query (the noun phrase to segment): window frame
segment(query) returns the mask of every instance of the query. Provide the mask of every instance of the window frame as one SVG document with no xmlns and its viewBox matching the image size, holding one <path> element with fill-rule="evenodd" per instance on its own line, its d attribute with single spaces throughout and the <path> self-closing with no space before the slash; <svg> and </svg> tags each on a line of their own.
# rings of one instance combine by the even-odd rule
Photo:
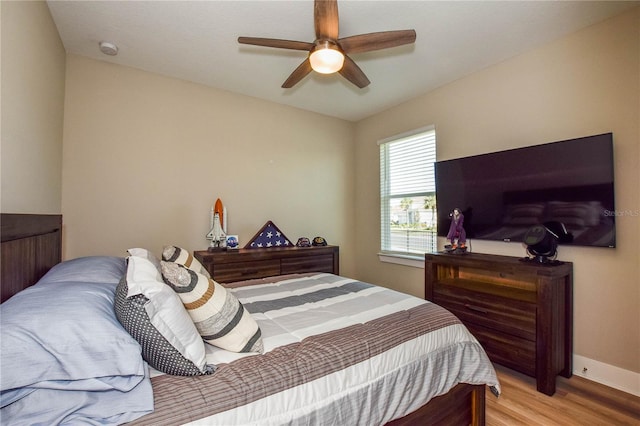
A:
<svg viewBox="0 0 640 426">
<path fill-rule="evenodd" d="M 424 253 L 431 252 L 437 248 L 437 231 L 433 222 L 434 228 L 430 237 L 431 241 L 430 246 L 423 252 L 409 251 L 409 245 L 406 251 L 400 250 L 393 250 L 391 246 L 391 210 L 389 206 L 392 199 L 412 197 L 420 197 L 435 196 L 435 175 L 427 179 L 425 191 L 421 190 L 411 192 L 391 194 L 391 184 L 390 171 L 391 167 L 388 148 L 391 144 L 396 143 L 410 142 L 417 137 L 427 133 L 434 133 L 431 137 L 433 141 L 431 152 L 426 153 L 435 164 L 436 158 L 437 137 L 435 125 L 430 125 L 392 136 L 378 141 L 380 161 L 380 244 L 378 256 L 381 261 L 396 263 L 409 266 L 423 267 Z M 434 210 L 433 221 L 437 217 Z"/>
</svg>

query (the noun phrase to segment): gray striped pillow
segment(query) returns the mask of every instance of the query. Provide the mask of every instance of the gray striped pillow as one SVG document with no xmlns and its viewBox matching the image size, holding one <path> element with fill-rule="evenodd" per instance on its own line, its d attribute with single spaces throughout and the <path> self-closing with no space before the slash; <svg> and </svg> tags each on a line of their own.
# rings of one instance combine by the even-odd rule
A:
<svg viewBox="0 0 640 426">
<path fill-rule="evenodd" d="M 164 281 L 177 293 L 203 339 L 208 343 L 233 352 L 263 352 L 263 345 L 260 328 L 250 314 L 233 294 L 212 279 L 176 263 L 161 261 L 161 268 Z"/>
</svg>

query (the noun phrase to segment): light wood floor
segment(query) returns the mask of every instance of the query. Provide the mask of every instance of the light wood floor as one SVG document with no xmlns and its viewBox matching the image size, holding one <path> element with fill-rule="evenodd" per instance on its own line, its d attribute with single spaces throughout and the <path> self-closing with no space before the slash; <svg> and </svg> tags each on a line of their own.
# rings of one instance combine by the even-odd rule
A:
<svg viewBox="0 0 640 426">
<path fill-rule="evenodd" d="M 640 398 L 602 385 L 575 375 L 570 379 L 558 377 L 556 393 L 551 397 L 536 391 L 535 380 L 505 367 L 495 365 L 502 388 L 502 395 L 498 399 L 490 392 L 486 391 L 486 422 L 488 426 L 542 425 L 563 426 L 631 425 L 640 426 Z"/>
</svg>

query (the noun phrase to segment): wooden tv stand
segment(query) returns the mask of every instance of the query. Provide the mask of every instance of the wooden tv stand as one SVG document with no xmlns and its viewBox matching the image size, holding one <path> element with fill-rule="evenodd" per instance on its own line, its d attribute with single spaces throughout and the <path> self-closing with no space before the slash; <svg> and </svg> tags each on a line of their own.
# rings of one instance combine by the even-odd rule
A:
<svg viewBox="0 0 640 426">
<path fill-rule="evenodd" d="M 446 308 L 459 317 L 481 344 L 492 361 L 536 378 L 537 390 L 548 395 L 555 393 L 557 375 L 572 377 L 572 262 L 549 265 L 524 261 L 514 257 L 472 253 L 461 254 L 429 253 L 425 255 L 425 298 Z"/>
</svg>

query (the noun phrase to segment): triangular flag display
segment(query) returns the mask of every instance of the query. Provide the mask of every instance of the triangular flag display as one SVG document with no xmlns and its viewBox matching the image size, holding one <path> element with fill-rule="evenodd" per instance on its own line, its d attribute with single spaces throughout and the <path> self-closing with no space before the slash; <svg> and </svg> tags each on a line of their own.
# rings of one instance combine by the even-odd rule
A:
<svg viewBox="0 0 640 426">
<path fill-rule="evenodd" d="M 245 245 L 244 249 L 255 248 L 286 247 L 290 247 L 294 246 L 290 241 L 278 228 L 272 221 L 268 221 L 254 237 Z"/>
</svg>

